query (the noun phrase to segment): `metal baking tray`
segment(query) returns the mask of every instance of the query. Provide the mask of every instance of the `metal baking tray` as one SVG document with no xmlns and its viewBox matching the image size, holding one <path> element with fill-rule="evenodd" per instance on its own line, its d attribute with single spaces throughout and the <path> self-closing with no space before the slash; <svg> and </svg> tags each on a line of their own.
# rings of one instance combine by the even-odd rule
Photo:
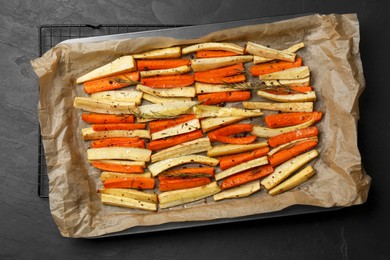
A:
<svg viewBox="0 0 390 260">
<path fill-rule="evenodd" d="M 220 23 L 191 26 L 175 25 L 164 25 L 159 28 L 154 25 L 152 30 L 149 26 L 141 27 L 151 31 L 141 31 L 137 30 L 129 33 L 121 33 L 118 29 L 118 34 L 113 34 L 100 36 L 84 37 L 86 38 L 75 37 L 65 40 L 66 43 L 87 42 L 98 42 L 112 40 L 126 39 L 140 37 L 150 37 L 163 36 L 184 39 L 197 38 L 218 30 L 227 29 L 242 26 L 273 22 L 309 15 L 309 13 L 305 14 L 301 14 L 284 16 L 271 17 Z M 120 232 L 103 235 L 97 238 L 153 232 L 180 229 L 198 227 L 210 225 L 223 224 L 263 219 L 315 213 L 337 210 L 342 207 L 323 208 L 313 206 L 299 205 L 294 205 L 279 211 L 226 219 L 219 219 L 203 221 L 174 222 L 150 226 L 138 226 Z M 100 25 L 95 28 L 105 28 Z M 91 28 L 95 27 L 87 25 Z"/>
</svg>

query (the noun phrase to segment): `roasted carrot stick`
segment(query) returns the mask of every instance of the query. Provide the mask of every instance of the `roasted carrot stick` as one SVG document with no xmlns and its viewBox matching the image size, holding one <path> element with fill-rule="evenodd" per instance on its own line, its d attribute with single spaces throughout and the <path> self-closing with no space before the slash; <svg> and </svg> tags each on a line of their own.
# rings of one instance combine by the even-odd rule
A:
<svg viewBox="0 0 390 260">
<path fill-rule="evenodd" d="M 238 75 L 222 77 L 206 76 L 196 76 L 195 74 L 195 81 L 204 83 L 217 84 L 228 84 L 244 82 L 246 81 L 246 77 L 244 74 L 240 74 Z"/>
<path fill-rule="evenodd" d="M 245 171 L 231 176 L 222 181 L 221 185 L 221 189 L 223 190 L 231 188 L 250 182 L 264 177 L 270 174 L 274 171 L 274 169 L 271 165 L 267 164 L 269 165 L 262 166 Z"/>
<path fill-rule="evenodd" d="M 306 128 L 300 129 L 290 132 L 285 133 L 278 135 L 275 136 L 268 139 L 268 142 L 271 147 L 276 147 L 283 144 L 296 140 L 309 137 L 317 136 L 319 132 L 317 127 L 316 126 L 312 126 Z"/>
<path fill-rule="evenodd" d="M 253 125 L 249 124 L 233 124 L 218 129 L 213 131 L 209 132 L 208 136 L 211 142 L 216 141 L 217 141 L 217 136 L 224 135 L 226 136 L 233 135 L 245 132 L 251 132 L 253 128 Z"/>
<path fill-rule="evenodd" d="M 173 119 L 171 119 L 159 120 L 153 121 L 149 123 L 149 126 L 151 133 L 157 132 L 183 123 L 189 121 L 193 119 L 195 119 L 195 115 L 183 115 L 177 118 Z"/>
<path fill-rule="evenodd" d="M 154 189 L 155 183 L 155 179 L 153 178 L 139 177 L 131 177 L 127 178 L 115 178 L 107 180 L 104 183 L 104 188 L 124 188 L 143 189 Z"/>
<path fill-rule="evenodd" d="M 93 93 L 105 91 L 117 89 L 129 86 L 130 85 L 136 84 L 139 80 L 139 73 L 137 70 L 136 72 L 132 72 L 120 75 L 108 77 L 100 79 L 85 82 L 84 85 L 84 89 L 86 93 L 91 94 Z"/>
<path fill-rule="evenodd" d="M 210 178 L 206 177 L 202 178 L 185 178 L 165 179 L 161 179 L 159 185 L 159 190 L 162 191 L 176 190 L 190 188 L 196 187 L 208 184 L 211 182 Z"/>
<path fill-rule="evenodd" d="M 146 128 L 146 124 L 128 124 L 122 123 L 124 124 L 94 124 L 92 125 L 92 129 L 95 131 L 100 131 L 117 130 L 131 130 L 140 129 L 144 129 Z"/>
<path fill-rule="evenodd" d="M 200 51 L 196 52 L 195 57 L 198 58 L 207 58 L 222 57 L 231 56 L 235 56 L 240 55 L 234 52 L 227 51 L 215 50 L 206 50 L 204 51 Z"/>
<path fill-rule="evenodd" d="M 238 63 L 238 64 L 227 66 L 215 69 L 208 70 L 194 73 L 195 77 L 195 81 L 197 77 L 201 77 L 206 78 L 211 77 L 216 78 L 221 77 L 225 77 L 237 75 L 243 73 L 245 70 L 243 63 Z"/>
<path fill-rule="evenodd" d="M 305 93 L 313 90 L 312 86 L 291 86 L 290 88 L 294 91 L 289 91 L 281 87 L 279 91 L 279 89 L 273 90 L 266 90 L 266 92 L 273 94 L 284 95 L 291 94 L 295 94 L 298 92 Z"/>
<path fill-rule="evenodd" d="M 102 170 L 111 172 L 130 173 L 142 173 L 144 172 L 144 168 L 142 166 L 132 165 L 127 165 L 115 164 L 99 162 L 92 162 L 92 165 L 97 168 Z"/>
<path fill-rule="evenodd" d="M 153 150 L 151 151 L 159 150 L 173 146 L 181 143 L 200 138 L 203 136 L 202 130 L 197 130 L 192 132 L 179 135 L 170 137 L 165 139 L 161 139 L 152 141 L 148 144 L 148 149 Z"/>
<path fill-rule="evenodd" d="M 190 59 L 167 59 L 147 60 L 142 60 L 142 59 L 136 61 L 138 70 L 140 71 L 151 70 L 165 69 L 174 68 L 187 65 L 190 65 Z"/>
<path fill-rule="evenodd" d="M 249 144 L 253 142 L 257 139 L 257 136 L 252 136 L 254 135 L 242 137 L 232 137 L 221 135 L 217 135 L 216 137 L 217 141 L 224 143 L 233 144 Z"/>
<path fill-rule="evenodd" d="M 145 148 L 145 141 L 143 140 L 139 140 L 138 136 L 133 138 L 131 136 L 130 138 L 124 137 L 119 137 L 117 138 L 108 138 L 96 140 L 92 141 L 90 145 L 92 147 L 91 148 L 112 147 L 118 146 L 119 147 L 128 147 L 141 148 Z"/>
<path fill-rule="evenodd" d="M 263 156 L 267 155 L 268 151 L 269 153 L 269 148 L 267 147 L 263 147 L 249 152 L 226 156 L 219 158 L 220 162 L 220 166 L 221 170 L 224 170 L 247 161 L 262 157 Z"/>
<path fill-rule="evenodd" d="M 177 75 L 159 76 L 144 78 L 141 80 L 141 84 L 142 84 L 149 87 L 156 88 L 170 88 L 185 87 L 193 84 L 194 82 L 194 76 L 189 74 L 183 74 L 181 75 Z"/>
<path fill-rule="evenodd" d="M 315 111 L 311 112 L 305 112 L 285 113 L 277 114 L 266 116 L 265 119 L 266 123 L 269 128 L 275 128 L 296 125 L 306 122 L 310 120 L 314 120 L 316 122 L 320 121 L 322 117 L 322 112 L 318 111 Z"/>
<path fill-rule="evenodd" d="M 196 168 L 184 168 L 173 170 L 163 173 L 158 176 L 161 181 L 161 179 L 174 178 L 192 178 L 209 177 L 213 177 L 214 175 L 214 170 L 216 170 L 212 167 L 198 167 Z"/>
<path fill-rule="evenodd" d="M 279 165 L 288 160 L 311 149 L 316 146 L 318 142 L 317 141 L 313 141 L 309 140 L 311 141 L 307 141 L 300 143 L 297 144 L 292 147 L 278 152 L 269 157 L 269 161 L 271 165 L 275 167 L 275 166 Z"/>
<path fill-rule="evenodd" d="M 256 65 L 255 65 L 250 68 L 250 72 L 253 76 L 257 76 L 266 74 L 278 71 L 284 70 L 289 68 L 298 67 L 302 66 L 302 58 L 298 57 L 297 57 L 294 62 L 284 61 L 274 61 L 263 63 Z"/>
<path fill-rule="evenodd" d="M 250 99 L 251 95 L 251 91 L 234 91 L 232 92 L 220 92 L 204 94 L 198 95 L 198 100 L 203 102 L 204 105 L 211 105 L 218 104 L 226 102 L 235 102 L 244 101 Z"/>
<path fill-rule="evenodd" d="M 129 123 L 134 123 L 134 115 L 113 115 L 105 114 L 86 113 L 82 114 L 82 120 L 90 124 L 110 124 Z"/>
</svg>

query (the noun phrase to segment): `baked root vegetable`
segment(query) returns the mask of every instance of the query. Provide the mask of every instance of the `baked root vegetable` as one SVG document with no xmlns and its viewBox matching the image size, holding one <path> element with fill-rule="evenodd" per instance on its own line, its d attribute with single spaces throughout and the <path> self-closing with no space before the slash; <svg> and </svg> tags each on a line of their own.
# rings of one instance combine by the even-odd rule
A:
<svg viewBox="0 0 390 260">
<path fill-rule="evenodd" d="M 151 162 L 155 162 L 171 158 L 194 154 L 207 151 L 208 150 L 212 148 L 209 138 L 206 137 L 184 142 L 171 147 L 160 151 L 151 155 Z"/>
<path fill-rule="evenodd" d="M 158 76 L 150 77 L 141 79 L 141 84 L 149 87 L 156 88 L 179 88 L 189 86 L 193 84 L 194 82 L 194 76 L 190 74 L 184 74 L 180 75 L 176 75 Z"/>
<path fill-rule="evenodd" d="M 220 188 L 216 182 L 212 182 L 208 184 L 198 187 L 179 190 L 171 191 L 167 191 L 159 194 L 158 197 L 159 203 L 159 207 L 162 209 L 168 208 L 196 201 L 206 198 L 215 194 L 219 192 Z"/>
<path fill-rule="evenodd" d="M 239 54 L 243 54 L 244 52 L 244 48 L 236 44 L 232 43 L 211 42 L 205 42 L 207 43 L 202 43 L 196 44 L 182 48 L 182 53 L 183 55 L 196 52 L 199 51 L 211 50 L 226 51 L 233 52 Z"/>
<path fill-rule="evenodd" d="M 143 99 L 149 101 L 150 103 L 157 104 L 164 104 L 175 102 L 190 102 L 192 101 L 191 97 L 162 97 L 144 93 L 143 95 Z M 192 87 L 188 87 L 186 88 L 190 88 Z"/>
<path fill-rule="evenodd" d="M 100 178 L 102 182 L 104 182 L 110 179 L 123 178 L 131 178 L 138 177 L 151 178 L 152 176 L 150 172 L 138 173 L 127 173 L 111 172 L 103 171 L 101 174 Z"/>
<path fill-rule="evenodd" d="M 311 166 L 307 166 L 302 170 L 295 174 L 272 189 L 267 192 L 271 195 L 276 195 L 282 193 L 291 189 L 305 182 L 309 179 L 315 174 L 315 170 Z"/>
<path fill-rule="evenodd" d="M 158 59 L 152 60 L 154 59 L 141 60 L 143 59 L 136 60 L 137 68 L 140 71 L 158 70 L 165 69 L 175 68 L 184 66 L 188 66 L 191 64 L 190 59 L 174 59 L 170 58 L 172 59 Z"/>
<path fill-rule="evenodd" d="M 258 76 L 267 74 L 279 71 L 282 71 L 290 68 L 302 66 L 303 62 L 301 57 L 296 57 L 296 58 L 293 62 L 287 61 L 283 61 L 279 60 L 277 61 L 273 61 L 256 65 L 250 67 L 250 72 L 252 76 Z"/>
<path fill-rule="evenodd" d="M 288 52 L 284 51 L 280 51 L 275 49 L 269 48 L 265 46 L 251 42 L 248 42 L 245 49 L 246 52 L 252 54 L 256 56 L 259 56 L 271 59 L 283 60 L 293 62 L 295 61 L 296 55 L 295 53 Z"/>
<path fill-rule="evenodd" d="M 254 117 L 263 115 L 263 113 L 259 110 L 250 110 L 238 108 L 230 107 L 220 107 L 205 105 L 198 105 L 193 108 L 195 116 L 198 118 L 217 117 Z"/>
<path fill-rule="evenodd" d="M 134 115 L 113 115 L 107 114 L 87 113 L 83 113 L 81 117 L 82 120 L 87 123 L 92 124 L 116 124 L 127 123 L 131 124 L 134 123 Z"/>
<path fill-rule="evenodd" d="M 314 107 L 313 102 L 302 102 L 280 103 L 258 102 L 243 102 L 243 107 L 249 109 L 260 109 L 267 110 L 278 111 L 286 113 L 291 112 L 312 112 Z"/>
<path fill-rule="evenodd" d="M 133 114 L 138 112 L 137 106 L 135 102 L 129 102 L 115 101 L 104 99 L 100 99 L 81 97 L 75 97 L 74 102 L 74 107 L 80 109 L 90 112 L 94 113 L 111 114 L 119 115 L 128 114 Z"/>
<path fill-rule="evenodd" d="M 251 55 L 240 55 L 238 56 L 221 57 L 213 58 L 208 58 L 192 59 L 191 61 L 191 65 L 192 68 L 194 72 L 210 70 L 236 64 L 241 63 L 251 62 L 253 60 L 253 56 Z"/>
<path fill-rule="evenodd" d="M 314 120 L 315 122 L 319 122 L 322 118 L 322 112 L 320 111 L 315 111 L 311 112 L 303 112 L 287 113 L 283 113 L 271 115 L 269 115 L 265 117 L 265 121 L 268 127 L 271 128 L 275 128 L 291 126 L 301 124 L 310 120 Z"/>
<path fill-rule="evenodd" d="M 240 144 L 248 144 L 253 142 L 258 138 L 255 136 L 233 137 L 230 137 L 230 136 L 252 131 L 253 125 L 249 124 L 233 124 L 235 125 L 230 125 L 213 131 L 208 134 L 208 136 L 211 142 L 216 141 L 223 142 L 221 143 Z"/>
<path fill-rule="evenodd" d="M 284 52 L 293 53 L 297 52 L 297 51 L 305 46 L 303 42 L 300 42 L 300 43 L 293 45 L 288 48 L 283 50 Z M 263 63 L 275 60 L 271 59 L 259 56 L 254 56 L 254 58 L 253 63 L 256 64 Z M 297 56 L 296 59 L 298 58 Z"/>
<path fill-rule="evenodd" d="M 238 75 L 222 77 L 212 77 L 207 76 L 205 77 L 201 76 L 195 77 L 195 81 L 204 83 L 217 84 L 230 84 L 244 82 L 246 81 L 246 77 L 244 74 L 240 74 Z"/>
<path fill-rule="evenodd" d="M 241 121 L 248 118 L 248 117 L 220 117 L 213 118 L 215 117 L 212 117 L 208 118 L 203 118 L 201 121 L 201 127 L 203 132 L 205 133 L 219 128 L 225 126 Z"/>
<path fill-rule="evenodd" d="M 229 85 L 223 84 L 211 84 L 207 83 L 195 82 L 195 86 L 196 94 L 203 94 L 221 92 L 228 92 L 239 91 L 241 90 L 233 87 L 229 87 Z"/>
<path fill-rule="evenodd" d="M 225 77 L 237 75 L 245 72 L 245 68 L 243 63 L 239 63 L 237 64 L 231 65 L 219 68 L 203 71 L 196 72 L 194 73 L 195 77 L 195 81 L 198 78 L 212 78 Z"/>
<path fill-rule="evenodd" d="M 164 179 L 160 179 L 159 184 L 159 190 L 162 191 L 167 191 L 185 189 L 197 187 L 209 184 L 211 182 L 210 178 L 206 177 L 203 177 L 199 178 L 176 178 Z"/>
<path fill-rule="evenodd" d="M 309 86 L 310 84 L 310 76 L 307 77 L 298 79 L 286 79 L 268 80 L 262 80 L 263 83 L 267 86 L 286 86 L 290 87 L 295 86 Z"/>
<path fill-rule="evenodd" d="M 195 56 L 195 58 L 213 58 L 220 57 L 233 56 L 240 55 L 237 53 L 229 51 L 215 50 L 205 50 L 203 51 L 196 51 Z"/>
<path fill-rule="evenodd" d="M 222 171 L 215 174 L 215 178 L 217 181 L 235 174 L 257 167 L 268 164 L 268 160 L 267 156 L 263 156 L 263 157 L 258 158 L 248 161 L 242 163 Z"/>
<path fill-rule="evenodd" d="M 128 160 L 148 162 L 150 161 L 151 151 L 148 149 L 141 148 L 123 147 L 105 147 L 101 148 L 92 148 L 87 150 L 87 158 L 89 161 L 98 160 L 108 160 L 112 159 L 121 160 Z"/>
<path fill-rule="evenodd" d="M 315 126 L 305 128 L 285 133 L 272 137 L 268 139 L 268 142 L 271 147 L 276 147 L 280 145 L 288 143 L 294 140 L 300 139 L 304 138 L 317 136 L 319 132 L 317 127 Z"/>
<path fill-rule="evenodd" d="M 224 190 L 236 187 L 265 177 L 273 173 L 274 169 L 271 165 L 267 164 L 267 165 L 260 166 L 246 171 L 235 174 L 229 177 L 228 177 L 221 182 L 221 189 Z"/>
<path fill-rule="evenodd" d="M 142 191 L 131 189 L 127 189 L 113 188 L 111 189 L 100 189 L 97 191 L 101 194 L 107 194 L 117 196 L 121 196 L 126 198 L 130 198 L 141 201 L 146 202 L 157 204 L 158 200 L 157 195 L 153 193 L 149 193 Z"/>
<path fill-rule="evenodd" d="M 118 178 L 106 180 L 103 184 L 105 189 L 116 188 L 137 189 L 154 189 L 155 185 L 155 179 L 153 178 L 137 177 L 129 177 L 125 178 Z"/>
<path fill-rule="evenodd" d="M 143 173 L 144 171 L 144 167 L 138 165 L 134 165 L 128 164 L 130 165 L 118 164 L 111 163 L 96 161 L 91 162 L 91 164 L 96 168 L 100 169 L 104 171 L 114 172 L 127 173 Z"/>
<path fill-rule="evenodd" d="M 207 155 L 210 157 L 216 157 L 241 153 L 265 147 L 268 147 L 268 144 L 265 140 L 264 142 L 260 142 L 248 144 L 232 144 L 218 145 L 213 147 L 209 150 L 207 151 Z"/>
<path fill-rule="evenodd" d="M 183 65 L 185 66 L 180 66 L 178 67 L 165 69 L 149 70 L 142 71 L 141 70 L 140 75 L 142 78 L 149 77 L 168 75 L 178 75 L 187 73 L 191 71 L 191 67 L 188 65 Z"/>
<path fill-rule="evenodd" d="M 99 160 L 95 162 L 99 162 L 112 164 L 119 165 L 140 166 L 144 168 L 146 167 L 146 162 L 142 161 L 137 161 L 119 160 Z M 91 161 L 91 163 L 94 162 L 96 161 Z"/>
<path fill-rule="evenodd" d="M 138 90 L 151 95 L 162 97 L 195 97 L 195 88 L 190 86 L 186 87 L 174 88 L 163 89 L 153 88 L 139 84 L 138 84 L 136 88 Z"/>
<path fill-rule="evenodd" d="M 300 168 L 307 163 L 314 159 L 318 156 L 318 151 L 314 149 L 312 150 L 307 152 L 303 154 L 297 156 L 287 161 L 275 168 L 273 173 L 262 180 L 261 183 L 267 190 L 270 190 L 289 177 L 289 176 Z"/>
<path fill-rule="evenodd" d="M 282 144 L 272 149 L 268 152 L 268 155 L 269 157 L 279 152 L 280 151 L 290 148 L 298 144 L 308 141 L 314 141 L 318 143 L 318 137 L 316 136 L 312 137 L 310 137 L 294 140 L 284 144 Z"/>
<path fill-rule="evenodd" d="M 177 135 L 191 132 L 200 129 L 200 124 L 198 119 L 193 119 L 191 120 L 174 126 L 157 132 L 152 133 L 151 136 L 152 140 L 155 140 L 169 137 Z"/>
<path fill-rule="evenodd" d="M 286 95 L 303 93 L 304 94 L 314 90 L 312 86 L 291 86 L 287 88 L 284 86 L 274 86 L 274 88 L 272 89 L 264 90 L 268 93 L 280 95 Z"/>
<path fill-rule="evenodd" d="M 118 130 L 129 130 L 144 129 L 146 128 L 146 124 L 125 124 L 127 123 L 122 124 L 118 123 L 120 124 L 94 124 L 92 125 L 92 129 L 95 131 L 101 131 Z"/>
<path fill-rule="evenodd" d="M 260 80 L 281 80 L 298 79 L 302 79 L 310 76 L 310 70 L 308 66 L 299 66 L 301 67 L 296 67 L 290 68 L 283 70 L 270 73 L 261 75 L 259 76 Z"/>
<path fill-rule="evenodd" d="M 287 127 L 275 128 L 270 128 L 259 126 L 254 126 L 252 131 L 251 134 L 255 135 L 261 138 L 268 138 L 281 134 L 289 132 L 308 127 L 314 124 L 316 122 L 313 120 L 309 120 L 309 121 L 296 125 Z"/>
<path fill-rule="evenodd" d="M 170 48 L 165 48 L 154 50 L 149 51 L 141 53 L 135 54 L 133 54 L 134 59 L 161 59 L 176 58 L 180 58 L 181 56 L 181 48 L 179 47 L 168 47 Z"/>
<path fill-rule="evenodd" d="M 160 150 L 174 146 L 182 143 L 200 138 L 204 135 L 203 134 L 201 130 L 196 130 L 191 132 L 174 136 L 162 139 L 156 140 L 154 140 L 148 143 L 148 149 L 152 150 L 153 151 Z"/>
<path fill-rule="evenodd" d="M 254 181 L 228 190 L 224 190 L 218 193 L 213 196 L 215 202 L 216 201 L 217 201 L 225 199 L 230 199 L 246 197 L 253 194 L 261 189 L 261 186 L 259 181 Z"/>
<path fill-rule="evenodd" d="M 84 82 L 84 91 L 89 94 L 93 94 L 102 92 L 107 91 L 123 88 L 128 86 L 137 84 L 140 78 L 140 75 L 138 71 L 134 71 L 136 72 L 132 72 L 121 75 L 117 75 L 88 81 Z"/>
<path fill-rule="evenodd" d="M 121 196 L 103 193 L 101 195 L 101 200 L 103 204 L 108 205 L 136 209 L 152 211 L 157 211 L 157 203 L 153 202 L 149 202 L 143 201 L 136 199 L 130 198 L 125 195 L 121 195 Z"/>
<path fill-rule="evenodd" d="M 145 142 L 138 137 L 117 137 L 115 138 L 107 138 L 103 139 L 95 140 L 90 143 L 90 147 L 92 148 L 111 147 L 115 146 L 130 147 L 145 148 Z"/>
<path fill-rule="evenodd" d="M 152 164 L 148 166 L 149 171 L 151 172 L 153 176 L 156 176 L 162 172 L 170 168 L 184 164 L 191 163 L 198 163 L 207 165 L 211 166 L 215 166 L 218 165 L 219 161 L 218 159 L 213 158 L 201 155 L 189 155 L 185 156 L 181 156 L 176 158 L 171 158 L 160 161 Z"/>
<path fill-rule="evenodd" d="M 212 105 L 219 104 L 227 102 L 237 102 L 244 101 L 250 99 L 251 95 L 251 91 L 237 91 L 235 92 L 221 92 L 215 93 L 201 94 L 197 96 L 199 102 L 200 101 L 201 101 L 203 105 Z"/>
<path fill-rule="evenodd" d="M 269 163 L 274 167 L 279 165 L 290 159 L 307 151 L 315 147 L 318 143 L 317 141 L 309 140 L 308 141 L 304 141 L 293 146 L 282 150 L 270 156 L 269 157 Z"/>
<path fill-rule="evenodd" d="M 129 90 L 116 90 L 114 91 L 105 91 L 91 94 L 91 98 L 98 99 L 106 99 L 114 101 L 129 102 L 133 102 L 139 105 L 141 104 L 142 100 L 143 93 L 139 91 Z"/>
<path fill-rule="evenodd" d="M 192 167 L 190 168 L 186 167 L 184 168 L 176 169 L 172 170 L 159 174 L 158 178 L 161 180 L 161 179 L 168 178 L 190 178 L 209 177 L 213 177 L 214 175 L 215 168 L 213 167 L 195 167 L 197 168 Z"/>
<path fill-rule="evenodd" d="M 259 90 L 258 92 L 257 90 L 257 94 L 262 97 L 273 101 L 284 102 L 312 102 L 316 100 L 316 95 L 314 91 L 312 91 L 305 93 L 301 93 L 285 95 L 281 95 L 269 93 L 266 91 Z"/>
<path fill-rule="evenodd" d="M 91 128 L 83 128 L 82 131 L 82 136 L 83 140 L 93 140 L 109 138 L 126 137 L 134 137 L 145 138 L 150 139 L 151 137 L 149 130 L 119 130 L 99 131 L 95 131 Z"/>
<path fill-rule="evenodd" d="M 123 73 L 132 72 L 137 70 L 135 62 L 133 56 L 129 55 L 125 56 L 123 56 L 118 58 L 111 62 L 103 66 L 97 68 L 76 79 L 76 83 L 79 84 L 84 82 L 102 78 L 106 77 Z"/>
<path fill-rule="evenodd" d="M 140 112 L 137 116 L 139 121 L 145 119 L 159 119 L 176 118 L 182 115 L 187 114 L 193 114 L 193 107 L 199 103 L 195 101 L 179 101 L 177 102 L 171 102 L 169 105 L 165 104 L 152 104 L 139 106 L 138 108 Z"/>
<path fill-rule="evenodd" d="M 231 155 L 226 156 L 218 158 L 220 162 L 220 166 L 221 170 L 225 170 L 232 167 L 247 161 L 262 157 L 263 156 L 267 155 L 269 151 L 269 147 L 261 147 L 263 148 L 256 149 L 252 151 L 248 152 Z"/>
<path fill-rule="evenodd" d="M 177 118 L 161 120 L 157 120 L 149 123 L 149 128 L 151 132 L 152 133 L 153 133 L 172 127 L 189 121 L 195 119 L 195 116 L 193 115 L 183 115 Z"/>
</svg>

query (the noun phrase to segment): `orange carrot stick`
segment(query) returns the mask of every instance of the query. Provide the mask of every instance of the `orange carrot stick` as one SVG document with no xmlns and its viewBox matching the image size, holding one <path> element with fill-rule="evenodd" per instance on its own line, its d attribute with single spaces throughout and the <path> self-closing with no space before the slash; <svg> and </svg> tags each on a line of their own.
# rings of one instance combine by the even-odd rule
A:
<svg viewBox="0 0 390 260">
<path fill-rule="evenodd" d="M 265 119 L 266 123 L 269 128 L 274 128 L 290 126 L 300 124 L 306 122 L 310 120 L 314 120 L 316 122 L 320 121 L 322 117 L 322 112 L 318 111 L 314 111 L 312 112 L 305 112 L 285 113 L 277 114 L 266 116 Z"/>
<path fill-rule="evenodd" d="M 264 165 L 266 166 L 262 166 L 242 172 L 231 176 L 222 181 L 221 185 L 221 189 L 223 190 L 231 188 L 250 182 L 264 177 L 270 174 L 274 171 L 273 167 L 269 165 Z"/>
<path fill-rule="evenodd" d="M 89 113 L 85 113 L 83 114 L 82 115 L 82 120 L 90 124 L 110 124 L 129 123 L 134 123 L 134 115 L 117 115 L 101 114 Z"/>
<path fill-rule="evenodd" d="M 281 134 L 272 137 L 268 139 L 268 142 L 271 147 L 276 147 L 283 144 L 296 140 L 309 137 L 317 136 L 319 132 L 317 127 L 316 126 L 306 127 L 308 128 L 299 129 L 294 131 Z"/>
<path fill-rule="evenodd" d="M 221 135 L 217 135 L 216 137 L 217 141 L 224 143 L 233 144 L 249 144 L 253 142 L 257 139 L 257 136 L 252 136 L 254 135 L 242 137 L 232 137 Z"/>
<path fill-rule="evenodd" d="M 204 77 L 202 78 L 212 77 L 216 78 L 217 77 L 225 77 L 237 75 L 243 73 L 245 70 L 243 63 L 239 63 L 237 64 L 231 65 L 215 69 L 208 70 L 194 73 L 195 77 L 195 81 L 197 77 Z"/>
<path fill-rule="evenodd" d="M 141 80 L 141 84 L 154 88 L 170 88 L 185 87 L 193 84 L 194 82 L 194 76 L 189 74 L 183 74 L 181 75 L 177 75 L 159 76 L 144 78 Z"/>
<path fill-rule="evenodd" d="M 114 172 L 127 173 L 142 173 L 144 172 L 144 168 L 142 166 L 132 165 L 113 164 L 109 163 L 99 162 L 92 162 L 92 165 L 97 168 L 106 171 Z"/>
<path fill-rule="evenodd" d="M 276 166 L 281 164 L 292 158 L 309 150 L 316 146 L 318 142 L 309 140 L 301 143 L 299 143 L 290 148 L 283 150 L 280 151 L 276 153 L 269 157 L 269 161 L 271 165 L 275 167 Z"/>
<path fill-rule="evenodd" d="M 253 76 L 257 76 L 266 74 L 278 71 L 284 70 L 289 68 L 298 67 L 302 66 L 302 59 L 303 58 L 297 57 L 294 62 L 284 61 L 273 61 L 259 64 L 255 65 L 250 68 L 250 72 Z"/>
<path fill-rule="evenodd" d="M 124 137 L 118 137 L 116 138 L 108 138 L 96 140 L 92 141 L 90 145 L 92 147 L 91 148 L 112 147 L 117 147 L 115 146 L 122 147 L 128 147 L 141 148 L 145 148 L 145 141 L 143 140 L 139 140 L 138 136 L 133 138 L 131 136 L 130 138 Z"/>
<path fill-rule="evenodd" d="M 203 134 L 202 130 L 195 130 L 195 131 L 175 136 L 174 136 L 164 139 L 155 140 L 148 143 L 148 149 L 152 150 L 152 151 L 164 149 L 181 143 L 200 138 L 204 135 Z"/>
<path fill-rule="evenodd" d="M 158 176 L 161 181 L 161 179 L 178 178 L 192 178 L 209 177 L 213 177 L 214 175 L 214 167 L 199 167 L 195 168 L 184 168 L 172 170 L 168 172 L 163 173 Z"/>
<path fill-rule="evenodd" d="M 190 188 L 197 187 L 208 184 L 211 182 L 210 178 L 206 177 L 204 178 L 188 178 L 186 179 L 182 178 L 168 179 L 164 179 L 160 180 L 159 189 L 161 191 L 177 190 Z"/>
<path fill-rule="evenodd" d="M 139 73 L 137 70 L 136 72 L 132 72 L 120 75 L 113 76 L 95 80 L 85 82 L 84 85 L 84 89 L 86 93 L 91 94 L 93 93 L 105 91 L 117 89 L 125 87 L 136 84 L 139 80 Z"/>
<path fill-rule="evenodd" d="M 140 177 L 133 177 L 129 178 L 117 178 L 106 180 L 104 183 L 104 188 L 124 188 L 143 189 L 154 189 L 155 184 L 155 180 L 154 178 Z"/>
<path fill-rule="evenodd" d="M 235 56 L 240 55 L 234 52 L 227 51 L 215 50 L 206 50 L 204 51 L 197 51 L 195 55 L 196 58 L 207 58 L 222 57 L 231 56 Z"/>
<path fill-rule="evenodd" d="M 153 121 L 149 123 L 149 126 L 151 133 L 157 132 L 183 123 L 189 121 L 193 119 L 195 119 L 195 115 L 183 115 L 179 117 L 174 119 L 159 120 Z"/>
<path fill-rule="evenodd" d="M 174 68 L 191 64 L 190 59 L 166 59 L 146 60 L 142 60 L 142 59 L 136 61 L 138 70 L 141 71 L 150 70 L 165 69 Z"/>
<path fill-rule="evenodd" d="M 269 148 L 268 147 L 264 147 L 249 152 L 232 155 L 226 156 L 219 158 L 221 171 L 230 168 L 234 166 L 242 163 L 248 161 L 265 156 L 269 152 Z"/>
<path fill-rule="evenodd" d="M 204 106 L 205 105 L 211 105 L 223 103 L 228 102 L 235 102 L 244 101 L 250 99 L 251 95 L 251 91 L 235 91 L 231 92 L 218 92 L 214 93 L 202 94 L 197 96 L 199 101 L 203 101 Z"/>
<path fill-rule="evenodd" d="M 225 135 L 226 136 L 237 134 L 245 132 L 251 132 L 253 128 L 253 125 L 249 124 L 233 124 L 218 129 L 210 132 L 208 135 L 209 138 L 211 142 L 216 141 L 217 141 L 217 136 Z"/>
<path fill-rule="evenodd" d="M 217 84 L 227 84 L 245 82 L 246 80 L 246 76 L 243 74 L 239 74 L 241 75 L 236 75 L 223 77 L 205 76 L 196 76 L 195 74 L 195 81 L 204 83 Z"/>
<path fill-rule="evenodd" d="M 100 131 L 117 130 L 131 130 L 140 129 L 144 129 L 146 128 L 146 124 L 128 124 L 122 123 L 124 124 L 94 124 L 92 125 L 92 129 L 95 131 Z"/>
</svg>

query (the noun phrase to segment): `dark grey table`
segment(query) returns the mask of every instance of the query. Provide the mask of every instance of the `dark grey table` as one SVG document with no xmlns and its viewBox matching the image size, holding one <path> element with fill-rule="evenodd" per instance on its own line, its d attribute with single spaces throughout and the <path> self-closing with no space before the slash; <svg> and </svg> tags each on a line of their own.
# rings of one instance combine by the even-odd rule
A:
<svg viewBox="0 0 390 260">
<path fill-rule="evenodd" d="M 384 1 L 277 1 L 187 1 L 132 1 L 128 3 L 116 1 L 2 1 L 0 12 L 0 87 L 0 164 L 0 259 L 90 259 L 115 257 L 121 259 L 211 259 L 367 259 L 390 259 L 390 249 L 388 240 L 390 211 L 388 206 L 390 202 L 390 179 L 386 165 L 389 157 L 390 131 L 388 72 L 390 34 L 387 29 L 390 24 L 389 11 L 390 5 Z M 30 66 L 29 61 L 38 57 L 38 26 L 44 24 L 202 24 L 308 12 L 333 13 L 357 13 L 360 20 L 361 36 L 361 51 L 367 87 L 360 100 L 361 116 L 359 123 L 359 143 L 364 165 L 373 182 L 367 203 L 335 211 L 288 217 L 258 220 L 227 224 L 95 240 L 67 239 L 61 237 L 50 215 L 48 201 L 37 196 L 38 132 L 37 104 L 38 96 L 38 81 Z"/>
</svg>

